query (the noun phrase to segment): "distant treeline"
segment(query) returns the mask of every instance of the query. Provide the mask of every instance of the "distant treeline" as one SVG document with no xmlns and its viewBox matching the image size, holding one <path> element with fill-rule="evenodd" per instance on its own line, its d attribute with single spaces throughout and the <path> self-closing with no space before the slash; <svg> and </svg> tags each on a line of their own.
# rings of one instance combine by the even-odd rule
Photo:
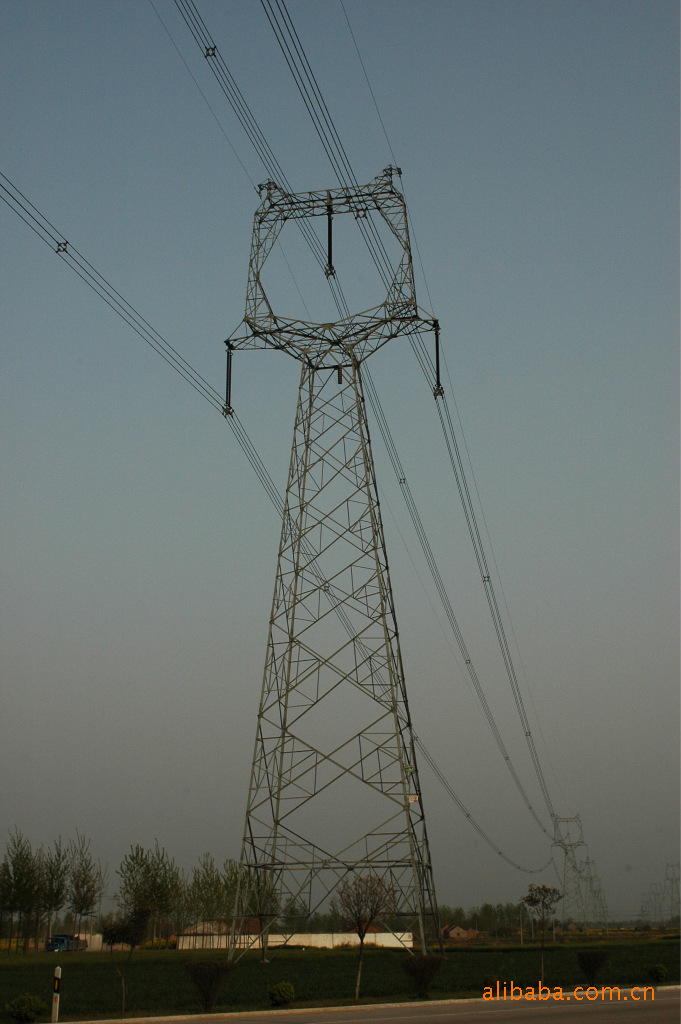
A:
<svg viewBox="0 0 681 1024">
<path fill-rule="evenodd" d="M 200 921 L 216 921 L 230 917 L 233 910 L 239 871 L 236 861 L 228 860 L 219 868 L 209 853 L 205 853 L 189 877 L 157 842 L 152 850 L 136 844 L 123 859 L 110 886 L 115 888 L 111 911 L 103 914 L 102 902 L 108 885 L 108 871 L 90 852 L 90 840 L 80 835 L 65 844 L 60 837 L 51 846 L 34 849 L 28 838 L 16 828 L 10 835 L 0 869 L 0 938 L 9 940 L 8 948 L 38 948 L 46 936 L 60 929 L 76 933 L 98 930 L 103 921 L 121 920 L 142 908 L 148 914 L 149 938 L 167 937 L 189 929 Z"/>
<path fill-rule="evenodd" d="M 100 931 L 103 924 L 120 921 L 143 908 L 148 920 L 148 939 L 164 939 L 191 930 L 200 923 L 227 921 L 233 914 L 239 876 L 238 862 L 228 859 L 219 867 L 211 854 L 206 852 L 188 875 L 158 843 L 150 850 L 136 844 L 124 857 L 109 885 L 108 870 L 91 855 L 90 840 L 80 834 L 65 844 L 60 837 L 51 846 L 34 849 L 29 839 L 16 828 L 10 835 L 0 869 L 0 939 L 7 940 L 7 949 L 40 948 L 49 934 L 60 931 L 76 934 Z M 519 933 L 521 922 L 520 903 L 486 904 L 469 909 L 440 905 L 440 926 L 452 925 L 501 938 Z M 273 930 L 290 931 L 299 929 L 304 911 L 295 902 L 279 907 L 275 892 L 266 893 L 268 919 L 276 918 Z M 342 930 L 338 918 L 331 912 L 314 914 L 305 920 L 304 931 L 332 932 Z M 107 888 L 115 888 L 111 909 L 104 912 L 103 901 Z M 262 907 L 246 906 L 242 912 L 255 917 L 261 916 Z M 529 929 L 529 921 L 524 910 L 524 928 Z M 398 920 L 388 924 L 400 929 Z"/>
</svg>

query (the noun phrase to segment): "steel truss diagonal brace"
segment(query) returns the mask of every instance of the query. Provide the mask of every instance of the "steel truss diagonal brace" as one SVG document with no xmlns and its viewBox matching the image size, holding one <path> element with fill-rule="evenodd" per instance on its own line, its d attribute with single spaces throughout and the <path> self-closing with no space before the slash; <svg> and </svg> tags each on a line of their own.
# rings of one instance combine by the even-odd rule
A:
<svg viewBox="0 0 681 1024">
<path fill-rule="evenodd" d="M 395 893 L 400 928 L 413 928 L 425 949 L 427 923 L 438 921 L 428 842 L 363 395 L 359 360 L 351 358 L 343 373 L 303 363 L 269 631 L 241 859 L 241 882 L 236 916 L 258 918 L 264 935 L 277 917 L 294 909 L 302 919 L 321 907 L 349 872 L 377 874 Z"/>
</svg>

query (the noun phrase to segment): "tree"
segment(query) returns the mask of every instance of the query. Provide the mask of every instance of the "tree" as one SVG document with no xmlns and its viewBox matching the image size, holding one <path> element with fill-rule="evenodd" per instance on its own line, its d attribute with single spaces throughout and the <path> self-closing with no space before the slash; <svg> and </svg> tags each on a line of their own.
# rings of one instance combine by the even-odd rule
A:
<svg viewBox="0 0 681 1024">
<path fill-rule="evenodd" d="M 199 859 L 199 866 L 193 869 L 191 888 L 191 903 L 194 915 L 197 920 L 204 922 L 213 922 L 225 916 L 225 892 L 224 879 L 211 854 L 206 853 Z"/>
<path fill-rule="evenodd" d="M 519 901 L 527 907 L 529 912 L 539 921 L 541 930 L 541 983 L 544 983 L 544 954 L 546 927 L 555 906 L 562 898 L 562 892 L 557 888 L 544 885 L 538 885 L 531 883 L 528 888 L 528 893 Z"/>
<path fill-rule="evenodd" d="M 9 874 L 8 883 L 10 895 L 9 909 L 10 913 L 10 938 L 8 952 L 12 945 L 14 914 L 18 914 L 18 934 L 23 934 L 25 952 L 28 944 L 28 933 L 27 924 L 35 907 L 38 878 L 37 873 L 37 863 L 29 839 L 16 829 L 10 835 L 7 849 L 6 860 Z"/>
<path fill-rule="evenodd" d="M 239 864 L 236 860 L 228 858 L 224 862 L 222 872 L 223 894 L 223 901 L 225 916 L 230 918 L 234 915 L 237 896 L 239 889 L 239 882 L 241 871 Z"/>
<path fill-rule="evenodd" d="M 67 903 L 77 922 L 77 932 L 81 933 L 82 919 L 92 915 L 103 894 L 106 880 L 105 874 L 99 862 L 95 863 L 90 852 L 90 840 L 76 832 L 76 841 L 70 841 L 68 852 L 69 860 L 69 873 L 67 885 Z"/>
<path fill-rule="evenodd" d="M 300 924 L 308 918 L 308 913 L 307 908 L 302 900 L 299 898 L 290 897 L 286 903 L 280 916 L 280 923 L 285 933 L 293 934 L 300 929 Z"/>
<path fill-rule="evenodd" d="M 139 844 L 130 848 L 130 852 L 124 856 L 123 860 L 116 872 L 120 879 L 119 893 L 126 911 L 130 913 L 137 909 L 148 906 L 151 883 L 151 873 L 148 852 Z"/>
<path fill-rule="evenodd" d="M 169 917 L 179 892 L 179 870 L 164 848 L 160 848 L 156 839 L 154 850 L 148 853 L 150 880 L 150 890 L 147 903 L 153 920 L 153 927 L 152 938 L 156 939 L 157 925 L 159 934 L 161 930 L 161 922 Z"/>
<path fill-rule="evenodd" d="M 160 933 L 162 922 L 168 919 L 180 898 L 181 890 L 180 873 L 174 862 L 165 849 L 156 840 L 154 848 L 146 851 L 140 844 L 130 848 L 130 852 L 126 854 L 117 872 L 121 881 L 119 892 L 125 908 L 131 914 L 145 909 L 152 924 L 152 940 Z"/>
<path fill-rule="evenodd" d="M 236 965 L 233 961 L 221 960 L 210 960 L 206 961 L 195 961 L 185 964 L 199 995 L 203 1011 L 206 1015 L 211 1012 L 223 983 Z"/>
<path fill-rule="evenodd" d="M 331 911 L 337 915 L 343 926 L 348 927 L 358 935 L 360 946 L 355 993 L 355 999 L 359 999 L 364 943 L 365 937 L 369 928 L 378 917 L 397 913 L 397 900 L 394 887 L 373 872 L 355 876 L 352 880 L 344 879 L 339 885 L 331 902 Z"/>
<path fill-rule="evenodd" d="M 444 904 L 438 906 L 438 915 L 441 926 L 456 926 L 466 928 L 467 917 L 462 907 L 458 906 L 452 907 Z"/>
<path fill-rule="evenodd" d="M 126 997 L 125 982 L 125 975 L 134 950 L 145 938 L 148 926 L 149 916 L 149 909 L 142 907 L 136 907 L 124 918 L 105 926 L 102 931 L 102 942 L 109 947 L 112 961 L 121 981 L 121 991 L 122 997 L 121 1014 L 125 1014 L 125 1001 Z M 127 945 L 129 949 L 128 956 L 124 963 L 117 962 L 114 958 L 114 945 Z"/>
<path fill-rule="evenodd" d="M 188 879 L 183 871 L 178 870 L 176 878 L 176 888 L 173 900 L 173 905 L 169 922 L 170 931 L 175 933 L 178 936 L 184 932 L 187 924 L 191 919 L 191 910 L 190 887 Z"/>
<path fill-rule="evenodd" d="M 243 869 L 239 871 L 238 880 L 237 898 L 235 902 L 235 920 L 232 925 L 239 929 L 238 918 L 257 917 L 260 924 L 261 950 L 263 963 L 267 961 L 268 942 L 269 932 L 276 921 L 281 910 L 280 899 L 273 873 L 269 869 L 252 866 L 249 870 Z"/>
<path fill-rule="evenodd" d="M 52 917 L 60 911 L 66 902 L 69 867 L 69 859 L 68 850 L 63 848 L 61 838 L 54 842 L 54 849 L 48 849 L 43 858 L 43 911 L 47 917 L 47 928 L 48 938 L 51 930 Z"/>
<path fill-rule="evenodd" d="M 2 930 L 5 914 L 9 914 L 11 919 L 16 909 L 14 903 L 13 881 L 10 866 L 6 856 L 0 865 L 0 935 L 3 934 Z M 10 940 L 8 943 L 8 952 L 11 946 L 11 927 L 10 929 Z"/>
</svg>

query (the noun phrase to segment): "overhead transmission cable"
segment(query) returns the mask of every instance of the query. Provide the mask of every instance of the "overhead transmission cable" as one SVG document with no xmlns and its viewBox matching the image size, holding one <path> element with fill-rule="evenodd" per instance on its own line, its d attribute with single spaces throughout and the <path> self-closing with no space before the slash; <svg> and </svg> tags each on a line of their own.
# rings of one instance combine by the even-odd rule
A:
<svg viewBox="0 0 681 1024">
<path fill-rule="evenodd" d="M 0 171 L 0 199 L 84 281 L 128 326 L 187 382 L 201 397 L 222 414 L 225 400 L 157 330 L 124 298 L 4 174 Z M 280 515 L 283 511 L 283 501 L 273 480 L 238 417 L 234 416 L 227 420 L 238 442 L 266 492 Z"/>
<path fill-rule="evenodd" d="M 339 0 L 340 4 L 342 10 L 363 72 L 374 106 L 379 121 L 394 165 L 397 166 L 397 162 L 377 101 L 360 51 L 344 4 L 343 0 Z"/>
<path fill-rule="evenodd" d="M 458 423 L 466 458 L 481 515 L 488 544 L 495 570 L 498 579 L 506 614 L 525 685 L 533 708 L 546 755 L 552 771 L 554 779 L 562 797 L 564 805 L 569 804 L 553 764 L 549 746 L 545 739 L 530 686 L 509 608 L 503 583 L 482 502 L 477 481 L 462 422 L 445 353 L 441 351 L 441 358 L 444 365 Z"/>
<path fill-rule="evenodd" d="M 468 452 L 462 425 L 455 398 L 450 374 L 446 363 L 446 359 L 443 353 L 443 360 L 445 364 L 457 416 L 467 456 L 468 464 L 470 468 L 477 497 L 477 501 L 482 514 L 485 531 L 495 567 L 496 573 L 498 577 L 507 616 L 520 662 L 523 674 L 530 698 L 534 707 L 534 703 L 522 660 L 518 643 L 515 634 L 503 586 L 492 543 L 490 534 L 475 477 L 470 456 Z M 340 5 L 344 15 L 369 91 L 394 164 L 397 164 L 397 162 L 373 89 L 356 39 L 345 7 L 344 0 L 339 0 Z M 545 783 L 543 773 L 536 757 L 536 750 L 533 750 L 534 744 L 532 740 L 531 747 L 531 755 L 533 759 L 533 765 L 536 762 L 539 766 L 540 785 L 550 813 L 553 819 L 554 812 L 550 798 Z M 414 348 L 418 361 L 428 381 L 432 381 L 432 363 L 427 359 L 428 353 L 422 348 L 418 351 Z M 430 307 L 433 308 L 433 304 L 423 262 L 415 233 L 412 228 L 411 233 L 415 243 L 423 277 L 429 301 Z M 447 420 L 450 428 L 450 436 L 455 440 L 456 437 L 448 408 L 446 411 Z M 521 697 L 521 709 L 519 712 L 524 726 L 527 721 Z M 507 649 L 508 647 L 504 636 L 500 641 Z M 462 466 L 459 458 L 458 460 L 462 475 L 465 479 Z M 543 742 L 550 760 L 550 756 L 546 742 Z M 512 667 L 511 662 L 512 674 L 515 680 L 515 671 Z M 442 396 L 445 400 L 443 403 L 446 407 L 446 396 Z M 556 776 L 556 781 L 560 789 L 560 783 Z M 443 426 L 443 432 L 445 432 L 445 440 L 447 436 Z M 494 602 L 496 605 L 496 600 L 494 597 Z"/>
<path fill-rule="evenodd" d="M 326 153 L 344 188 L 358 187 L 357 181 L 285 5 L 281 0 L 275 0 L 279 15 L 275 11 L 270 0 L 260 0 L 309 112 Z M 255 127 L 258 146 L 251 137 L 251 131 L 247 132 L 267 170 L 277 174 L 288 190 L 292 190 L 215 44 L 192 0 L 175 0 L 197 44 L 202 48 L 219 83 L 229 82 L 231 87 L 222 89 L 244 127 L 248 124 Z M 544 833 L 548 833 L 531 802 L 504 745 L 476 675 L 473 681 L 477 693 L 483 697 L 482 706 L 493 734 L 510 774 L 531 814 Z M 380 243 L 377 247 L 361 219 L 359 223 L 379 274 L 389 285 L 390 261 L 373 224 L 369 222 Z M 367 368 L 365 370 L 370 402 L 389 453 L 395 448 Z M 432 359 L 421 338 L 411 338 L 412 346 L 424 374 L 430 382 L 433 378 Z M 425 536 L 419 517 L 415 517 L 416 506 L 412 496 L 407 505 L 430 568 L 435 562 L 424 546 Z M 404 493 L 404 473 L 396 469 L 400 485 Z M 470 672 L 473 662 L 459 645 Z M 453 616 L 451 605 L 448 600 L 445 609 L 448 619 Z M 457 639 L 461 635 L 457 624 L 454 630 Z M 247 118 L 239 112 L 245 109 L 249 112 Z M 263 159 L 263 152 L 269 153 L 268 162 Z M 325 254 L 319 265 L 325 265 Z M 438 580 L 433 576 L 439 593 Z"/>
<path fill-rule="evenodd" d="M 529 750 L 532 763 L 547 808 L 552 819 L 555 813 L 528 720 L 488 567 L 476 517 L 445 396 L 441 396 L 444 416 L 438 399 L 438 414 L 465 516 L 508 679 Z M 350 164 L 287 9 L 284 0 L 260 0 L 309 112 L 326 153 L 343 186 L 357 183 Z M 421 336 L 409 337 L 417 359 L 429 384 L 434 380 L 432 359 Z M 390 265 L 385 249 L 379 250 L 364 236 L 379 272 L 385 281 L 385 261 Z M 546 831 L 521 786 L 521 794 L 541 828 Z M 502 751 L 505 761 L 510 764 L 507 755 Z M 514 768 L 511 773 L 515 781 L 517 777 Z"/>
<path fill-rule="evenodd" d="M 193 0 L 175 0 L 176 5 L 192 36 L 202 52 L 219 86 L 271 179 L 289 192 L 293 190 L 231 73 L 199 12 Z M 296 222 L 322 271 L 327 267 L 327 252 L 306 218 L 297 218 Z M 329 277 L 329 283 L 339 316 L 349 316 L 336 280 Z"/>
<path fill-rule="evenodd" d="M 477 697 L 485 715 L 489 727 L 516 787 L 534 819 L 544 833 L 549 834 L 539 817 L 519 777 L 505 745 L 488 702 L 451 604 L 448 594 L 405 473 L 386 420 L 378 402 L 372 377 L 364 373 L 366 389 L 394 470 L 396 475 L 429 569 Z"/>
<path fill-rule="evenodd" d="M 552 856 L 545 864 L 538 868 L 527 868 L 510 859 L 494 842 L 485 831 L 473 817 L 451 786 L 435 760 L 430 754 L 418 737 L 414 735 L 414 742 L 436 777 L 474 829 L 493 850 L 505 861 L 511 866 L 524 873 L 535 874 L 545 870 L 552 863 Z"/>
<path fill-rule="evenodd" d="M 222 397 L 135 309 L 75 248 L 2 172 L 0 174 L 0 199 L 44 242 L 144 341 L 159 355 L 216 410 L 223 414 Z M 284 500 L 237 415 L 233 414 L 225 418 L 280 519 L 286 510 Z M 486 843 L 507 862 L 522 871 L 535 873 L 535 869 L 524 868 L 507 857 L 468 811 L 439 770 L 421 742 L 417 740 L 420 749 L 451 797 Z M 341 613 L 341 621 L 350 633 L 354 632 L 347 616 Z"/>
<path fill-rule="evenodd" d="M 332 164 L 336 169 L 342 184 L 347 187 L 343 172 L 339 170 L 344 161 L 352 183 L 357 184 L 343 147 L 329 114 L 307 59 L 287 10 L 285 3 L 275 0 L 277 9 L 283 20 L 278 22 L 275 10 L 270 0 L 260 0 L 277 37 L 280 46 L 320 138 Z M 544 799 L 552 819 L 555 819 L 555 814 L 527 718 L 517 680 L 501 617 L 499 611 L 490 574 L 484 571 L 482 578 L 488 603 L 493 620 L 507 673 L 520 719 L 524 728 L 527 744 Z M 359 224 L 382 280 L 390 284 L 390 263 L 372 221 L 368 220 L 368 226 Z M 428 382 L 432 381 L 432 361 L 420 336 L 411 336 L 410 342 Z M 446 406 L 446 400 L 443 395 L 446 418 L 438 411 L 453 470 L 456 465 L 452 456 L 452 451 L 457 452 L 458 448 L 449 412 Z M 347 306 L 339 296 L 339 284 L 333 276 L 329 282 L 339 313 L 348 316 Z M 467 518 L 472 539 L 478 531 L 474 508 L 469 503 Z M 315 111 L 308 85 L 313 89 L 312 96 L 317 95 L 323 117 L 315 116 Z M 205 47 L 205 58 L 216 56 L 218 51 L 211 40 Z M 295 58 L 296 53 L 303 58 L 303 74 L 296 74 L 297 65 Z M 184 10 L 188 11 L 196 8 L 185 0 L 175 0 L 178 7 L 184 2 Z M 476 547 L 474 540 L 474 548 L 477 559 L 481 554 L 484 558 L 484 547 Z M 333 157 L 333 142 L 341 159 L 340 165 Z M 317 240 L 316 236 L 307 240 L 313 249 Z M 461 488 L 457 480 L 465 514 L 466 509 Z M 324 266 L 323 257 L 318 253 L 317 257 L 320 266 Z M 331 128 L 331 143 L 324 127 Z M 417 244 L 417 250 L 423 271 L 423 262 Z M 462 477 L 465 485 L 465 474 L 460 463 Z M 278 175 L 279 180 L 285 182 L 285 176 Z M 424 271 L 427 292 L 430 297 L 426 276 Z M 360 55 L 360 59 L 368 82 L 368 78 Z M 534 810 L 528 802 L 531 811 L 536 818 Z M 375 99 L 369 83 L 369 87 L 376 106 Z M 450 428 L 449 436 L 446 430 L 447 424 Z M 383 123 L 379 110 L 379 120 Z M 288 184 L 288 191 L 293 191 Z"/>
<path fill-rule="evenodd" d="M 346 152 L 285 4 L 280 0 L 260 0 L 263 8 L 321 142 L 342 187 L 359 189 L 359 185 Z M 390 288 L 392 277 L 391 264 L 382 239 L 372 219 L 369 215 L 356 221 L 368 247 L 386 290 Z"/>
</svg>

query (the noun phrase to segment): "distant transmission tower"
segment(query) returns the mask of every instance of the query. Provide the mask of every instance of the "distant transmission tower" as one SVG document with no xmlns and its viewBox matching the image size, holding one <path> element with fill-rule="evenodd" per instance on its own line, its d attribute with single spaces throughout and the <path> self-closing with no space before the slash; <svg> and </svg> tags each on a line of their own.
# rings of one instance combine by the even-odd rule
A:
<svg viewBox="0 0 681 1024">
<path fill-rule="evenodd" d="M 587 855 L 585 859 L 580 866 L 580 874 L 583 885 L 587 922 L 599 923 L 607 930 L 607 908 L 601 882 L 596 870 L 596 865 Z"/>
<path fill-rule="evenodd" d="M 564 924 L 571 918 L 577 918 L 584 927 L 586 927 L 587 913 L 583 879 L 578 863 L 577 856 L 586 852 L 586 844 L 583 838 L 582 826 L 579 816 L 561 818 L 553 815 L 554 834 L 552 847 L 560 850 L 562 854 L 562 864 L 557 869 L 561 878 L 563 898 L 559 908 Z"/>
<path fill-rule="evenodd" d="M 651 922 L 660 927 L 664 926 L 664 903 L 663 899 L 664 891 L 663 883 L 656 882 L 651 884 L 648 896 L 650 911 Z"/>
<path fill-rule="evenodd" d="M 255 215 L 245 317 L 246 334 L 228 339 L 227 415 L 231 414 L 231 353 L 236 349 L 279 348 L 301 362 L 301 375 L 243 839 L 237 917 L 258 917 L 263 946 L 274 920 L 283 917 L 290 932 L 303 930 L 305 917 L 323 908 L 342 880 L 373 875 L 393 894 L 401 928 L 415 930 L 425 952 L 427 921 L 437 924 L 437 910 L 428 840 L 360 372 L 362 362 L 393 338 L 437 329 L 437 321 L 420 319 L 416 303 L 405 204 L 388 168 L 367 186 L 290 195 L 270 180 L 259 189 L 262 201 Z M 315 323 L 279 316 L 271 306 L 264 288 L 264 264 L 286 223 L 292 221 L 309 233 L 309 218 L 321 218 L 324 239 L 322 267 L 332 286 L 336 284 L 332 255 L 333 220 L 341 214 L 352 214 L 363 230 L 379 228 L 396 254 L 383 304 L 332 323 Z"/>
</svg>

